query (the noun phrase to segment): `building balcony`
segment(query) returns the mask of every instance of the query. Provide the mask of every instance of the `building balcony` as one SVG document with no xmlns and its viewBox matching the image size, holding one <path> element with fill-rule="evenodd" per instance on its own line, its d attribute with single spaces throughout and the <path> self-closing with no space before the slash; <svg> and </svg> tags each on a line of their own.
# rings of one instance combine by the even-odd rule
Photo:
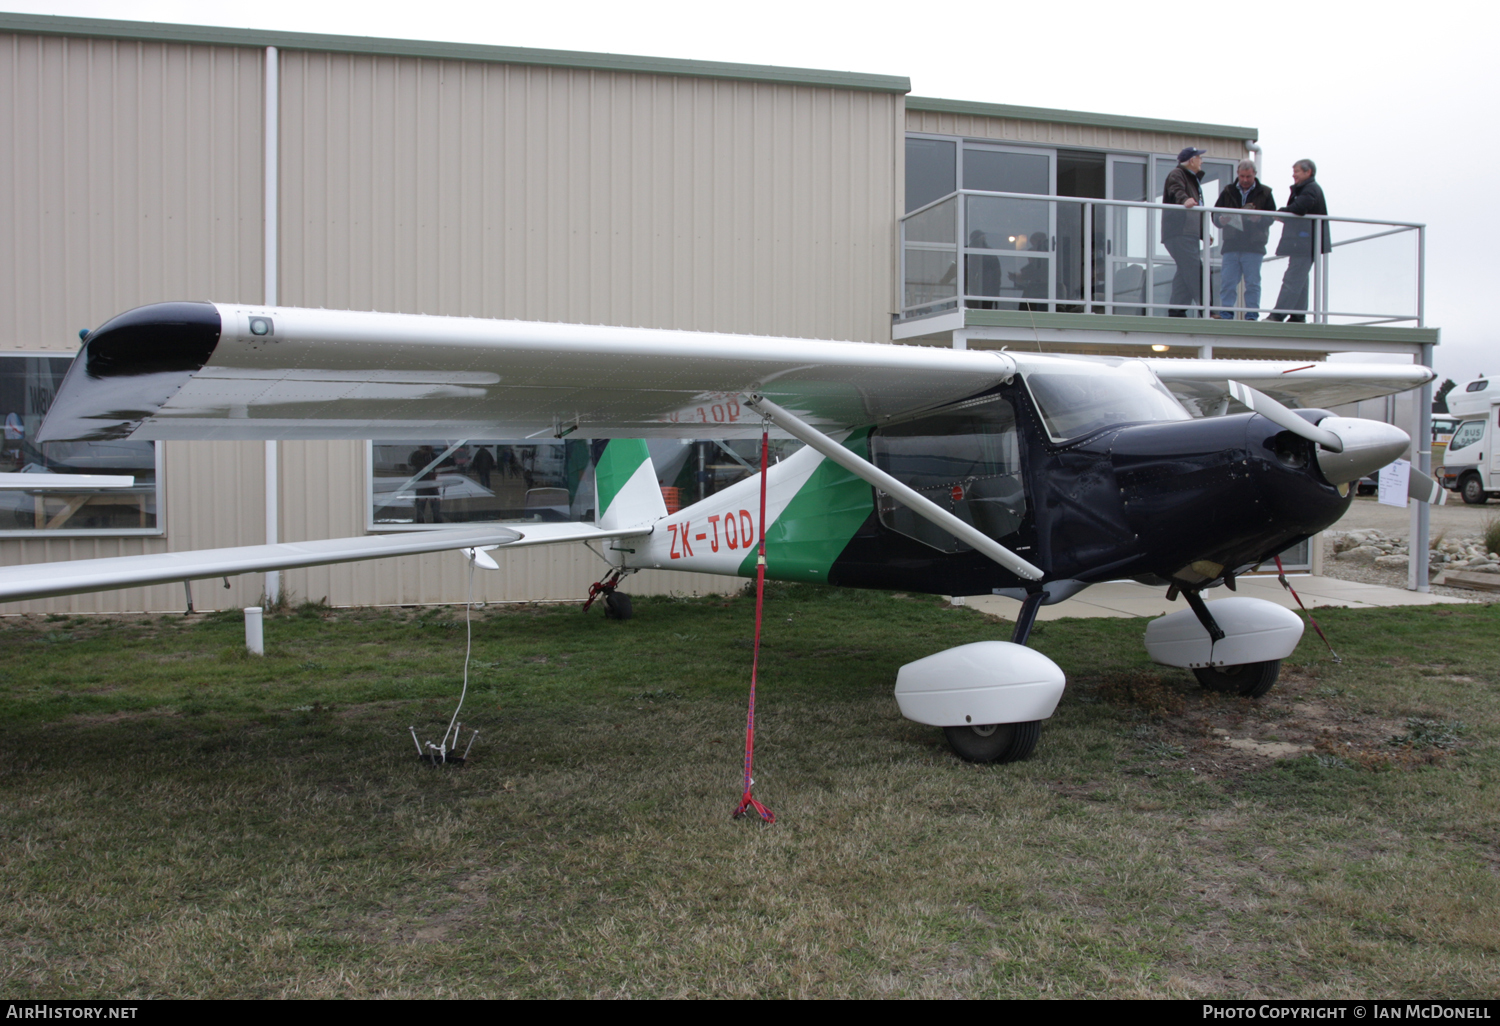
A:
<svg viewBox="0 0 1500 1026">
<path fill-rule="evenodd" d="M 913 211 L 901 220 L 900 262 L 902 306 L 893 323 L 894 340 L 947 344 L 1034 342 L 1051 351 L 1252 357 L 1295 358 L 1336 351 L 1417 353 L 1417 347 L 1437 342 L 1437 331 L 1424 324 L 1424 225 L 1404 222 L 1183 207 L 1158 203 L 960 190 Z M 1258 293 L 1236 274 L 1234 288 L 1223 290 L 1226 257 L 1233 272 L 1263 244 Z"/>
</svg>

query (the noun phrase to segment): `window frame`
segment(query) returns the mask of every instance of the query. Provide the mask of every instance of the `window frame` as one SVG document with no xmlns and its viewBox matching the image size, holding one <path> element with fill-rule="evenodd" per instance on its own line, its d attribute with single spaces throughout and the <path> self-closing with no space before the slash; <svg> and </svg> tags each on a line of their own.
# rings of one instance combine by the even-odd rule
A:
<svg viewBox="0 0 1500 1026">
<path fill-rule="evenodd" d="M 75 538 L 144 537 L 161 537 L 167 534 L 166 504 L 164 500 L 165 461 L 163 442 L 153 440 L 154 488 L 155 510 L 155 526 L 145 528 L 59 528 L 49 530 L 45 528 L 18 528 L 0 527 L 0 539 L 63 540 Z M 0 360 L 12 358 L 29 359 L 76 359 L 80 352 L 71 353 L 54 350 L 2 350 Z M 0 490 L 4 492 L 21 492 L 25 489 L 8 488 Z"/>
</svg>

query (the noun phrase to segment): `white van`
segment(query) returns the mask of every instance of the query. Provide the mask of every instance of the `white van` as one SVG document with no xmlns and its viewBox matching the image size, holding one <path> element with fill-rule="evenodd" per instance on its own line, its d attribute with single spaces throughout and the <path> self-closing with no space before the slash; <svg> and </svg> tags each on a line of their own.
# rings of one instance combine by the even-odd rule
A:
<svg viewBox="0 0 1500 1026">
<path fill-rule="evenodd" d="M 1443 486 L 1458 493 L 1467 504 L 1484 504 L 1491 496 L 1500 496 L 1500 448 L 1496 444 L 1500 431 L 1500 394 L 1496 394 L 1481 416 L 1461 420 L 1454 432 L 1436 474 Z M 1476 404 L 1471 402 L 1464 407 L 1466 415 Z"/>
</svg>

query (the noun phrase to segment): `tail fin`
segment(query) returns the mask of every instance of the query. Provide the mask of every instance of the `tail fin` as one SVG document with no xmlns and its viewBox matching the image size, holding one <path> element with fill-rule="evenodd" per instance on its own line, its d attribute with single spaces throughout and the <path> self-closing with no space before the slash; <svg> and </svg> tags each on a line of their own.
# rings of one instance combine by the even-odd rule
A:
<svg viewBox="0 0 1500 1026">
<path fill-rule="evenodd" d="M 640 439 L 615 439 L 608 442 L 596 465 L 596 494 L 599 513 L 596 521 L 599 527 L 606 529 L 641 526 L 666 516 L 667 511 L 646 442 Z"/>
</svg>

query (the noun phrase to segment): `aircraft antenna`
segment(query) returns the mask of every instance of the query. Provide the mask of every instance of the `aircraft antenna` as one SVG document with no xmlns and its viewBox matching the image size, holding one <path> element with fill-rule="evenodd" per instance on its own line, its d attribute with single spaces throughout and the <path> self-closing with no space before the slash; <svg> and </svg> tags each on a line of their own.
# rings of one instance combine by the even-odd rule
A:
<svg viewBox="0 0 1500 1026">
<path fill-rule="evenodd" d="M 756 604 L 754 645 L 747 717 L 743 786 L 742 798 L 732 817 L 738 820 L 753 808 L 765 824 L 775 823 L 775 815 L 752 796 L 755 705 L 759 655 L 762 630 L 766 560 L 766 519 L 767 491 L 766 476 L 769 462 L 768 443 L 769 419 L 762 413 L 762 438 L 760 472 L 759 542 L 757 560 Z"/>
</svg>

